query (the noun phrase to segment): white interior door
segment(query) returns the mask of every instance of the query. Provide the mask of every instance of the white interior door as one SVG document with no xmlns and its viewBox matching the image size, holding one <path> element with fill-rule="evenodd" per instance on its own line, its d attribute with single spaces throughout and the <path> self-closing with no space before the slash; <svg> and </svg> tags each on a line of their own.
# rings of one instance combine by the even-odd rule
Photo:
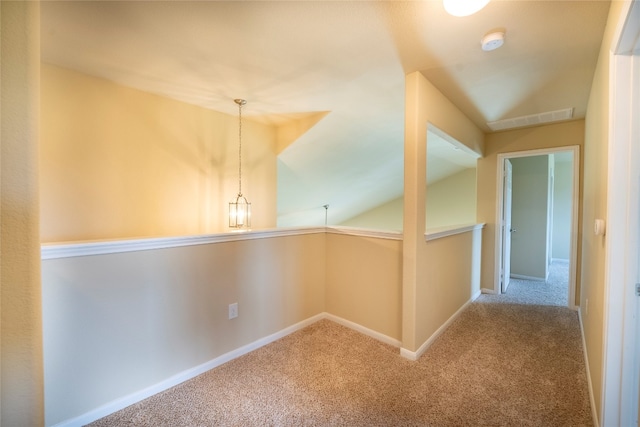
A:
<svg viewBox="0 0 640 427">
<path fill-rule="evenodd" d="M 552 261 L 553 231 L 554 215 L 553 217 L 554 205 L 555 165 L 555 154 L 551 154 L 547 156 L 549 166 L 547 200 L 548 200 L 547 209 L 547 236 L 546 255 L 545 278 L 546 280 L 549 275 L 549 271 Z"/>
<path fill-rule="evenodd" d="M 509 159 L 505 159 L 504 163 L 505 167 L 504 174 L 504 187 L 502 225 L 502 258 L 501 281 L 501 289 L 502 293 L 506 292 L 510 282 L 511 268 L 511 235 L 514 230 L 512 229 L 511 224 L 512 198 L 512 164 Z"/>
<path fill-rule="evenodd" d="M 636 423 L 637 427 L 640 427 L 640 355 L 640 304 L 637 302 L 640 295 L 637 290 L 636 299 L 635 312 L 636 318 L 636 328 L 635 332 L 636 336 L 636 348 L 634 352 L 635 356 L 634 359 L 635 377 L 636 383 L 634 388 L 635 398 L 637 399 L 638 405 L 636 408 Z M 638 266 L 636 283 L 640 285 L 640 249 L 638 252 L 637 267 Z M 638 233 L 636 237 L 639 245 L 640 245 L 640 233 Z M 640 216 L 636 219 L 640 225 Z"/>
</svg>

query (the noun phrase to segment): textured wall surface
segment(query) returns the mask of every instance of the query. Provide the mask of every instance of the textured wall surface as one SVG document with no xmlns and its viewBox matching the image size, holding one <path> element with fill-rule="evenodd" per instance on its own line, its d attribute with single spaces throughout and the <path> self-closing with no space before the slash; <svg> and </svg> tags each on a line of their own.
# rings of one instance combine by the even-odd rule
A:
<svg viewBox="0 0 640 427">
<path fill-rule="evenodd" d="M 402 241 L 340 235 L 327 233 L 326 308 L 327 312 L 351 321 L 397 340 L 401 340 L 402 296 Z"/>
<path fill-rule="evenodd" d="M 426 293 L 419 289 L 429 285 L 429 278 L 427 246 L 424 237 L 426 226 L 426 149 L 428 124 L 447 134 L 477 153 L 482 154 L 485 148 L 485 138 L 483 133 L 452 103 L 419 72 L 407 74 L 405 91 L 406 100 L 404 168 L 403 267 L 403 348 L 410 351 L 416 351 L 422 344 L 418 336 L 425 336 L 417 330 L 425 326 L 418 326 L 420 315 L 419 310 L 430 310 L 438 305 L 438 301 L 433 299 L 426 305 L 417 306 L 418 297 Z M 434 325 L 428 324 L 427 329 Z"/>
<path fill-rule="evenodd" d="M 607 169 L 609 134 L 610 55 L 614 33 L 622 19 L 623 1 L 612 1 L 609 16 L 592 85 L 586 119 L 584 161 L 585 168 L 584 181 L 582 244 L 582 275 L 580 300 L 589 365 L 588 367 L 596 400 L 596 410 L 600 417 L 601 411 L 602 376 L 603 370 L 603 346 L 605 267 L 606 237 L 593 235 L 593 225 L 596 218 L 607 219 Z"/>
<path fill-rule="evenodd" d="M 193 235 L 228 231 L 228 202 L 238 194 L 238 117 L 209 110 L 130 88 L 102 79 L 43 63 L 42 84 L 41 193 L 42 215 L 42 242 L 51 242 Z M 252 229 L 262 229 L 276 227 L 276 128 L 243 118 L 242 191 L 252 204 Z"/>
<path fill-rule="evenodd" d="M 2 57 L 0 101 L 1 117 L 0 184 L 0 284 L 1 312 L 0 355 L 1 410 L 0 424 L 8 426 L 41 426 L 44 419 L 43 400 L 42 340 L 39 225 L 38 184 L 38 131 L 39 109 L 40 35 L 39 2 L 11 2 L 1 1 L 0 5 L 2 46 L 0 50 Z"/>
<path fill-rule="evenodd" d="M 79 416 L 158 383 L 325 311 L 325 234 L 309 235 L 260 239 L 124 253 L 43 260 L 43 302 L 46 398 L 46 425 L 52 425 Z M 228 320 L 228 305 L 237 302 L 239 315 L 236 319 Z"/>
<path fill-rule="evenodd" d="M 455 225 L 476 223 L 476 168 L 469 168 L 427 186 L 426 201 L 426 229 Z M 386 230 L 402 231 L 403 227 L 403 196 L 376 207 L 364 213 L 345 221 L 340 225 Z"/>
</svg>

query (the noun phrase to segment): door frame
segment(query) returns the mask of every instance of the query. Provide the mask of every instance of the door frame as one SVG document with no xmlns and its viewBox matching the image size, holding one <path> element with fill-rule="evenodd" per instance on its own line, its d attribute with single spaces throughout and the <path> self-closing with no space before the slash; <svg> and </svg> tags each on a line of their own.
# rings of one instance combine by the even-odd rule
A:
<svg viewBox="0 0 640 427">
<path fill-rule="evenodd" d="M 602 377 L 600 425 L 638 425 L 640 359 L 636 352 L 640 341 L 638 321 L 638 298 L 635 294 L 635 283 L 639 282 L 640 206 L 638 174 L 640 167 L 640 124 L 636 121 L 640 110 L 640 28 L 640 2 L 632 1 L 625 4 L 625 22 L 616 31 L 613 41 L 614 48 L 610 54 L 609 130 L 607 192 L 607 229 L 606 238 L 603 331 Z"/>
<path fill-rule="evenodd" d="M 511 212 L 513 196 L 512 195 L 513 182 L 512 177 L 512 164 L 508 158 L 503 160 L 503 191 L 502 189 L 503 200 L 500 225 L 501 234 L 501 241 L 503 249 L 501 253 L 499 274 L 500 273 L 499 282 L 501 294 L 506 292 L 510 283 L 510 275 L 511 265 L 510 254 L 512 234 L 512 212 Z M 509 181 L 510 190 L 509 193 L 509 202 L 511 206 L 507 207 L 504 202 L 506 193 L 504 183 Z M 507 217 L 506 212 L 508 212 L 508 224 L 504 224 L 503 221 Z M 509 244 L 507 250 L 504 249 L 508 240 Z M 507 180 L 506 172 L 509 172 L 509 180 Z M 508 263 L 504 261 L 508 259 Z M 509 232 L 504 232 L 508 229 Z M 509 274 L 506 274 L 508 270 Z"/>
<path fill-rule="evenodd" d="M 577 263 L 578 228 L 580 173 L 580 146 L 570 146 L 549 148 L 514 152 L 499 153 L 497 157 L 497 193 L 495 247 L 494 293 L 501 294 L 500 278 L 502 266 L 504 229 L 502 225 L 502 213 L 504 201 L 504 164 L 506 159 L 518 158 L 553 154 L 564 152 L 572 152 L 572 195 L 570 249 L 569 268 L 569 281 L 567 301 L 567 307 L 577 309 L 575 298 L 576 291 Z"/>
</svg>

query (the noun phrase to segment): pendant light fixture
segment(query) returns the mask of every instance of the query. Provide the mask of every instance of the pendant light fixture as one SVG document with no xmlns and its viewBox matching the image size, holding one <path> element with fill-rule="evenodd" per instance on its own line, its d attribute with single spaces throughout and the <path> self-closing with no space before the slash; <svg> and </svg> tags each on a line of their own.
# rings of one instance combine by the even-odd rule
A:
<svg viewBox="0 0 640 427">
<path fill-rule="evenodd" d="M 246 104 L 246 100 L 242 99 L 235 99 L 234 102 L 238 105 L 239 113 L 239 147 L 238 151 L 239 155 L 239 159 L 238 163 L 239 167 L 239 174 L 238 178 L 239 182 L 239 188 L 237 197 L 229 203 L 229 227 L 237 229 L 248 229 L 251 225 L 251 205 L 243 195 L 242 192 L 242 107 Z"/>
</svg>

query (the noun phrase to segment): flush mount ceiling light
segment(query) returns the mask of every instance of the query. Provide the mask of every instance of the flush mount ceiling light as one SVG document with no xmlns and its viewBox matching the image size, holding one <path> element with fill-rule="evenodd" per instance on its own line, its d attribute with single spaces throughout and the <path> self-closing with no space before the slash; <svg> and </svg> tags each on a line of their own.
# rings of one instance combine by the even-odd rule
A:
<svg viewBox="0 0 640 427">
<path fill-rule="evenodd" d="M 234 102 L 238 105 L 239 111 L 239 164 L 239 189 L 237 197 L 229 203 L 229 227 L 239 229 L 249 228 L 251 220 L 251 205 L 243 195 L 242 192 L 242 135 L 242 108 L 247 102 L 243 99 L 235 99 Z"/>
<path fill-rule="evenodd" d="M 479 11 L 483 8 L 488 4 L 490 0 L 443 0 L 443 4 L 446 11 L 451 15 L 460 17 L 467 16 L 471 15 Z"/>
<path fill-rule="evenodd" d="M 485 51 L 492 51 L 501 47 L 504 43 L 505 31 L 496 31 L 487 34 L 482 38 L 481 42 L 482 50 Z"/>
</svg>

